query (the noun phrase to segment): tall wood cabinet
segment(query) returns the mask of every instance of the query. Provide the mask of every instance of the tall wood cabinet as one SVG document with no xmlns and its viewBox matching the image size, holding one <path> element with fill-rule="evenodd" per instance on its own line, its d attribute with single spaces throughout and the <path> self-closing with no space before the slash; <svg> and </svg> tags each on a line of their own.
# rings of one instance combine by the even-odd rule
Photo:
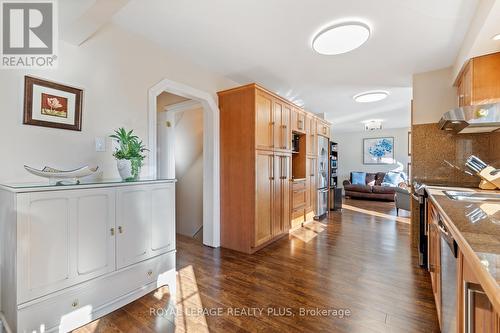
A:
<svg viewBox="0 0 500 333">
<path fill-rule="evenodd" d="M 219 93 L 221 158 L 221 246 L 248 253 L 252 253 L 288 232 L 290 224 L 291 139 L 291 115 L 294 105 L 256 85 L 252 84 Z"/>
<path fill-rule="evenodd" d="M 255 84 L 240 87 L 219 92 L 221 165 L 221 245 L 226 248 L 248 253 L 252 253 L 289 232 L 293 220 L 296 227 L 306 220 L 307 213 L 312 220 L 316 199 L 316 190 L 317 132 L 328 133 L 322 126 L 329 124 L 282 98 Z M 298 159 L 299 152 L 295 151 L 292 159 L 292 133 L 301 136 L 300 153 L 304 158 Z M 306 198 L 306 204 L 299 205 L 293 201 L 300 181 L 305 185 L 301 192 Z"/>
</svg>

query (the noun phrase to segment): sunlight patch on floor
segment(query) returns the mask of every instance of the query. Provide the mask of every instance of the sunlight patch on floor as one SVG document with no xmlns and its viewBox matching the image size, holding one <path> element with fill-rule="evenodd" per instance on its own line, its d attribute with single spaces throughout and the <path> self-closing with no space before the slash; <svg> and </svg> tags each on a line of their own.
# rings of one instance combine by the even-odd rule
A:
<svg viewBox="0 0 500 333">
<path fill-rule="evenodd" d="M 177 273 L 177 301 L 176 299 L 177 315 L 175 320 L 176 332 L 209 332 L 207 323 L 203 311 L 203 306 L 199 292 L 193 267 L 190 265 L 180 269 Z"/>
<path fill-rule="evenodd" d="M 343 207 L 344 209 L 353 211 L 365 214 L 372 216 L 384 218 L 392 220 L 394 220 L 401 223 L 410 224 L 411 221 L 409 217 L 404 217 L 392 215 L 387 214 L 361 208 L 345 204 L 344 203 Z"/>
<path fill-rule="evenodd" d="M 306 243 L 317 237 L 317 235 L 323 232 L 326 228 L 326 224 L 320 222 L 314 221 L 313 221 L 305 223 L 301 228 L 296 229 L 290 233 L 290 237 L 291 239 L 295 238 L 300 240 Z"/>
</svg>

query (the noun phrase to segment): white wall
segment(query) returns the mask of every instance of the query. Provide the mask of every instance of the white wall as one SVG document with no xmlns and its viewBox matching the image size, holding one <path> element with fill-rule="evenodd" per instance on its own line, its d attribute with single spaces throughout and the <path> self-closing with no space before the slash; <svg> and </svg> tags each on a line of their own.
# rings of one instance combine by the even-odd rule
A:
<svg viewBox="0 0 500 333">
<path fill-rule="evenodd" d="M 216 101 L 216 91 L 236 86 L 238 84 L 219 75 L 206 71 L 182 58 L 168 53 L 142 37 L 131 34 L 110 23 L 82 45 L 78 47 L 60 41 L 59 68 L 55 70 L 24 71 L 20 70 L 1 70 L 0 75 L 0 99 L 2 103 L 2 119 L 0 123 L 0 148 L 3 152 L 0 182 L 25 181 L 37 181 L 41 179 L 28 174 L 23 168 L 24 163 L 38 168 L 47 165 L 62 168 L 72 168 L 87 164 L 96 164 L 100 166 L 106 179 L 119 177 L 111 150 L 111 141 L 107 141 L 107 152 L 95 153 L 94 137 L 106 137 L 115 129 L 121 126 L 134 129 L 140 137 L 147 142 L 148 134 L 148 89 L 165 78 L 186 84 L 198 89 L 212 94 Z M 26 74 L 41 77 L 46 79 L 84 88 L 83 124 L 82 132 L 78 132 L 22 125 L 23 99 L 23 78 Z M 148 172 L 148 160 L 142 173 Z"/>
<path fill-rule="evenodd" d="M 176 197 L 176 231 L 181 234 L 192 237 L 203 225 L 203 108 L 197 108 L 176 113 L 175 128 L 175 145 L 174 149 L 176 178 L 178 179 Z"/>
<path fill-rule="evenodd" d="M 450 67 L 434 71 L 416 74 L 413 77 L 413 124 L 420 124 L 437 123 L 443 114 L 457 106 L 457 95 L 456 88 L 452 86 L 453 82 L 453 69 Z"/>
<path fill-rule="evenodd" d="M 409 162 L 408 149 L 408 134 L 409 128 L 400 128 L 396 129 L 391 129 L 367 132 L 350 132 L 333 134 L 332 140 L 338 143 L 339 159 L 338 163 L 339 167 L 338 171 L 339 181 L 340 185 L 344 180 L 349 179 L 351 171 L 374 172 L 385 172 L 396 169 L 405 171 L 407 174 L 407 163 Z M 394 144 L 396 164 L 388 165 L 363 165 L 363 138 L 375 138 L 377 137 L 394 137 Z"/>
</svg>

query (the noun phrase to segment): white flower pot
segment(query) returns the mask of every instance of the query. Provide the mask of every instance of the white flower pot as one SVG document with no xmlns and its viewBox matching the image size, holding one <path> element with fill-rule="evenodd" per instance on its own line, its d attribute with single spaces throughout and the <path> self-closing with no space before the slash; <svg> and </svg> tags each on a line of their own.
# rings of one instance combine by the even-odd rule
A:
<svg viewBox="0 0 500 333">
<path fill-rule="evenodd" d="M 131 181 L 136 180 L 139 178 L 140 172 L 140 168 L 138 168 L 137 172 L 135 175 L 132 166 L 132 161 L 130 160 L 117 160 L 117 167 L 121 178 L 125 181 Z"/>
</svg>

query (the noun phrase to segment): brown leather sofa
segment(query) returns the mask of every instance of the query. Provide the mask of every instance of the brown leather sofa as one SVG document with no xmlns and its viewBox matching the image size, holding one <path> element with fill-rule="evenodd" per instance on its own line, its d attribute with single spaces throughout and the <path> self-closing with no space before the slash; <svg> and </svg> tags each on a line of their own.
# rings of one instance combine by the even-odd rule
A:
<svg viewBox="0 0 500 333">
<path fill-rule="evenodd" d="M 366 199 L 374 199 L 379 200 L 394 201 L 396 187 L 384 186 L 380 186 L 385 176 L 385 172 L 380 172 L 376 173 L 366 173 L 365 185 L 352 184 L 352 172 L 349 180 L 345 180 L 343 183 L 344 188 L 346 197 Z"/>
</svg>

